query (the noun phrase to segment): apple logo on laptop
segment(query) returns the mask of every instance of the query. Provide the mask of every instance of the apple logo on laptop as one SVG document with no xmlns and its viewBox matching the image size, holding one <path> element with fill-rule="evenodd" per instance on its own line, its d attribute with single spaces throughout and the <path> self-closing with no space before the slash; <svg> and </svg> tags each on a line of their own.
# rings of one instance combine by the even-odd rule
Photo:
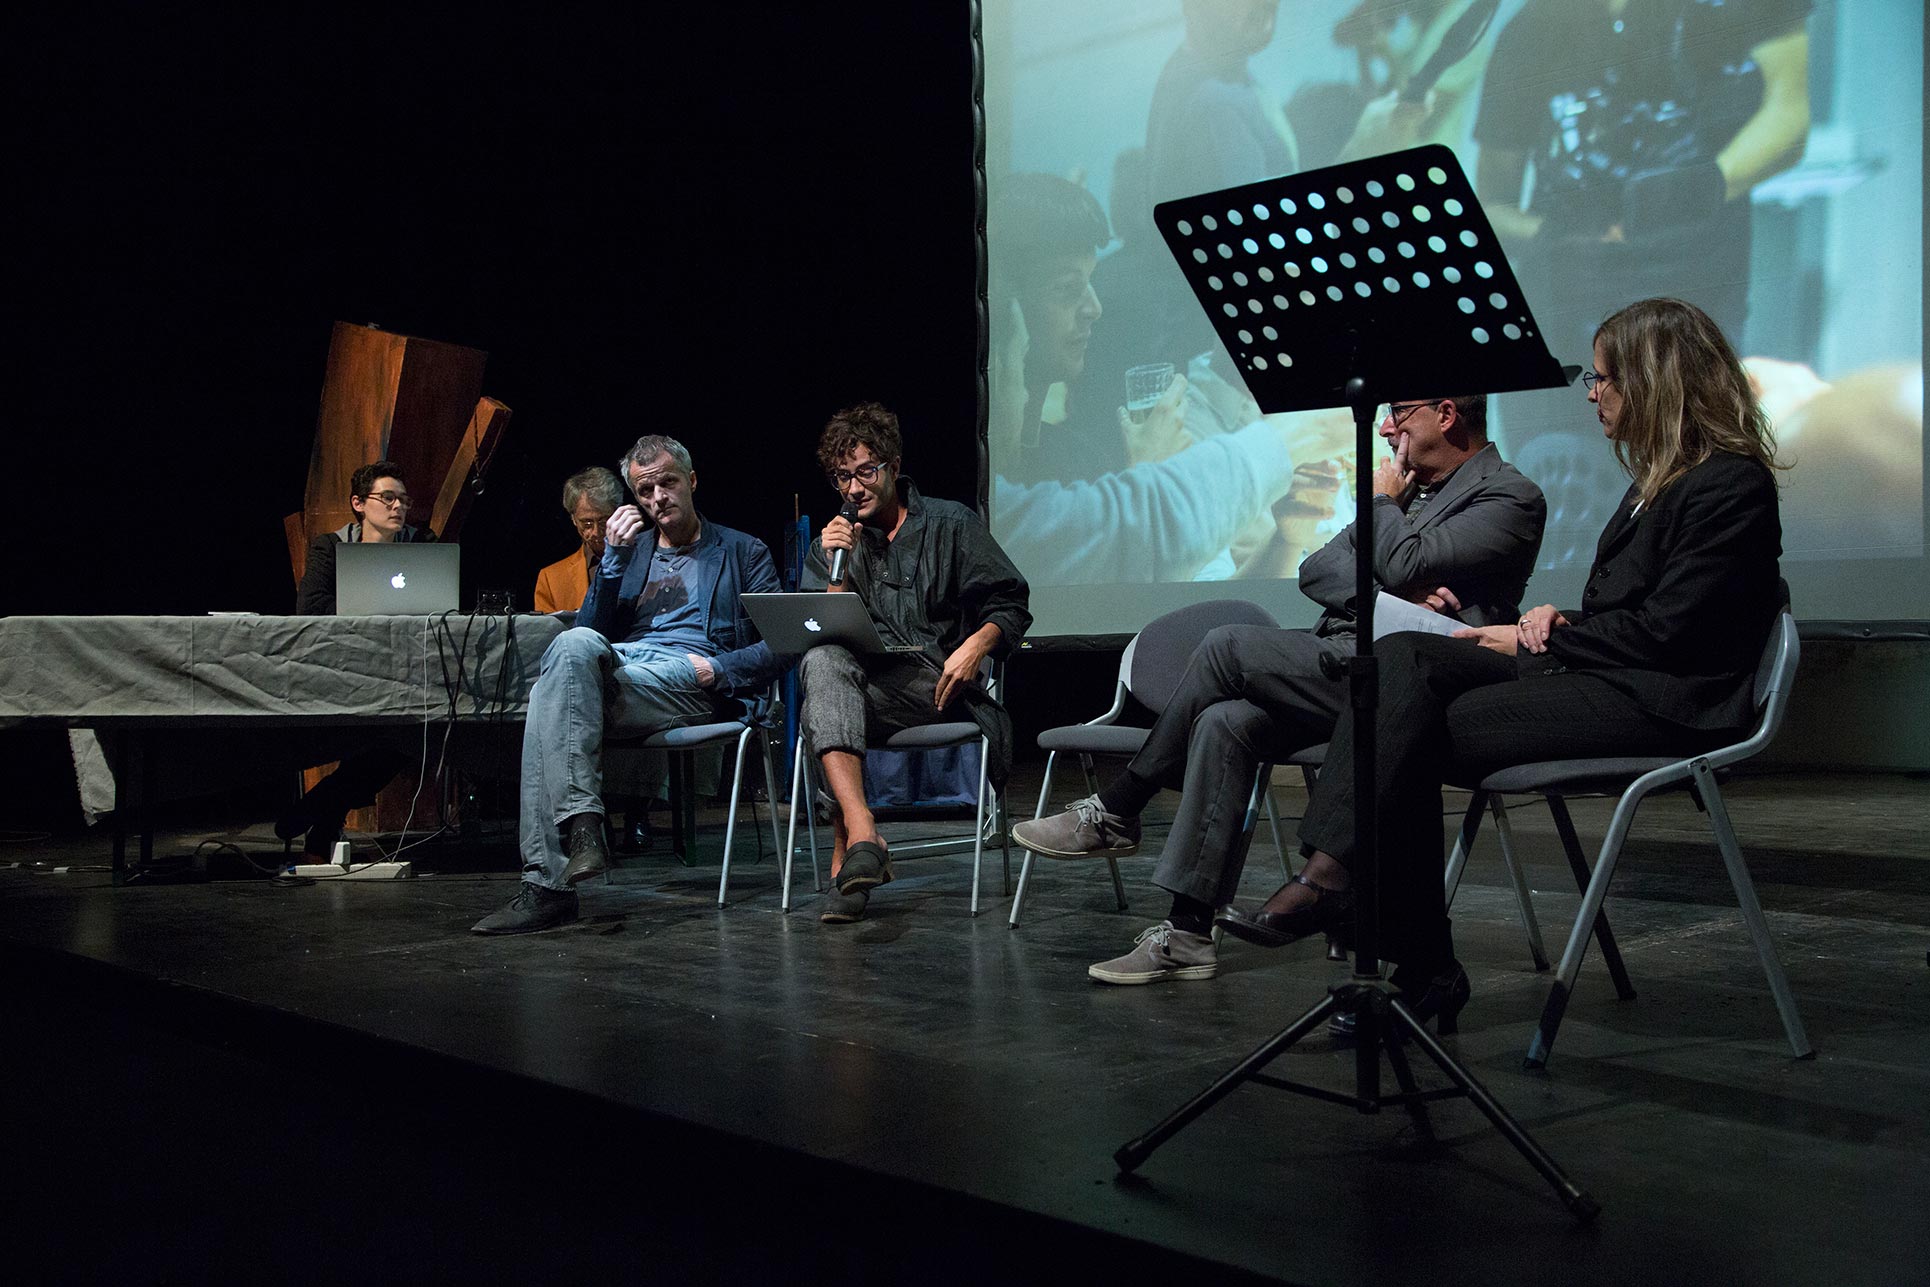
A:
<svg viewBox="0 0 1930 1287">
<path fill-rule="evenodd" d="M 390 584 L 398 590 L 406 588 L 406 576 L 402 573 L 397 573 L 390 578 Z"/>
<path fill-rule="evenodd" d="M 819 623 L 815 618 L 807 617 L 803 623 L 805 630 L 812 632 L 821 632 L 821 627 Z"/>
</svg>

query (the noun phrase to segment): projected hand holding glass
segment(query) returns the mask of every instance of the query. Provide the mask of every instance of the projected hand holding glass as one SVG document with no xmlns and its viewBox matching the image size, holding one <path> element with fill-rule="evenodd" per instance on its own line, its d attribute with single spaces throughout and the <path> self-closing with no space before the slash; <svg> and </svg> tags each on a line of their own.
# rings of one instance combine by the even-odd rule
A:
<svg viewBox="0 0 1930 1287">
<path fill-rule="evenodd" d="M 1196 439 L 1186 428 L 1186 399 L 1188 383 L 1185 377 L 1177 375 L 1169 362 L 1134 368 L 1127 373 L 1127 403 L 1118 413 L 1120 431 L 1124 440 L 1128 465 L 1164 460 L 1194 443 Z"/>
</svg>

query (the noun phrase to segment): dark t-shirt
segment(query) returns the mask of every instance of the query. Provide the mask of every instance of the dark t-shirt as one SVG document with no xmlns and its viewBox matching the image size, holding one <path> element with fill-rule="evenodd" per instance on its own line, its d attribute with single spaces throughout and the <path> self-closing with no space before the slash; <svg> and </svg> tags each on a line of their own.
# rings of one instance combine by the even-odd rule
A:
<svg viewBox="0 0 1930 1287">
<path fill-rule="evenodd" d="M 702 573 L 699 560 L 694 557 L 698 543 L 680 547 L 652 546 L 652 564 L 635 613 L 638 624 L 626 642 L 645 641 L 672 651 L 712 657 L 717 650 L 707 633 L 707 606 L 702 599 Z"/>
</svg>

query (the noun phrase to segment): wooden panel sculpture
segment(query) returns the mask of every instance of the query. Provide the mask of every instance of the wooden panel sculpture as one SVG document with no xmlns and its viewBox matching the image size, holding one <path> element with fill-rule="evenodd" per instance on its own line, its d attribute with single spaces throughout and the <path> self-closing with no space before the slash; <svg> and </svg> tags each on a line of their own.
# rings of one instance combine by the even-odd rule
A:
<svg viewBox="0 0 1930 1287">
<path fill-rule="evenodd" d="M 310 536 L 337 529 L 355 518 L 349 502 L 350 479 L 358 467 L 381 458 L 396 461 L 417 498 L 435 498 L 433 511 L 412 514 L 412 521 L 427 524 L 443 540 L 455 540 L 485 468 L 507 427 L 512 411 L 499 401 L 480 395 L 487 353 L 461 345 L 386 332 L 375 327 L 337 322 L 333 328 L 302 510 L 284 521 L 294 582 L 301 581 Z M 416 784 L 412 773 L 386 787 L 373 808 L 352 813 L 347 824 L 354 830 L 394 830 L 408 817 Z M 436 812 L 424 799 L 412 828 Z M 311 770 L 306 781 L 311 787 L 327 770 Z"/>
</svg>

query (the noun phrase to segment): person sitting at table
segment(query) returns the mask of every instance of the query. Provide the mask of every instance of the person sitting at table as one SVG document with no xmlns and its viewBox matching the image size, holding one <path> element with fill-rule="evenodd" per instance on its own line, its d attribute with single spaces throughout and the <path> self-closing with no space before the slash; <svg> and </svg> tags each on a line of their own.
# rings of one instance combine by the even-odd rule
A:
<svg viewBox="0 0 1930 1287">
<path fill-rule="evenodd" d="M 350 504 L 357 518 L 339 529 L 316 536 L 309 544 L 294 615 L 334 615 L 336 611 L 336 551 L 341 544 L 361 542 L 435 542 L 435 532 L 405 523 L 412 501 L 400 467 L 393 461 L 379 460 L 357 469 L 350 479 Z M 371 746 L 351 751 L 332 771 L 278 817 L 274 831 L 284 841 L 305 834 L 304 852 L 320 861 L 327 861 L 351 810 L 373 804 L 378 792 L 406 766 L 409 757 L 394 748 Z"/>
<path fill-rule="evenodd" d="M 1573 758 L 1688 755 L 1739 739 L 1755 719 L 1753 678 L 1766 636 L 1783 604 L 1778 562 L 1781 542 L 1774 437 L 1737 355 L 1714 321 L 1697 306 L 1661 297 L 1623 307 L 1598 327 L 1586 384 L 1604 434 L 1633 481 L 1600 538 L 1579 611 L 1536 606 L 1511 624 L 1463 628 L 1453 636 L 1392 634 L 1375 645 L 1381 679 L 1376 713 L 1381 955 L 1400 964 L 1392 979 L 1418 1018 L 1451 1021 L 1470 994 L 1467 974 L 1455 958 L 1443 886 L 1442 782 L 1469 783 L 1511 765 Z M 1343 705 L 1323 773 L 1314 788 L 1299 831 L 1309 863 L 1256 913 L 1230 908 L 1217 919 L 1227 932 L 1267 947 L 1353 926 L 1356 805 L 1349 763 L 1355 739 L 1355 710 Z"/>
<path fill-rule="evenodd" d="M 601 559 L 604 548 L 604 527 L 611 514 L 625 503 L 621 480 L 608 468 L 593 465 L 572 475 L 564 484 L 561 505 L 577 530 L 581 547 L 539 571 L 534 591 L 533 606 L 537 613 L 579 610 L 589 587 L 590 572 Z"/>
<path fill-rule="evenodd" d="M 334 615 L 336 611 L 336 550 L 341 544 L 363 542 L 434 542 L 437 538 L 433 530 L 406 524 L 412 500 L 397 463 L 380 459 L 355 471 L 350 480 L 350 505 L 357 518 L 342 527 L 311 539 L 298 591 L 295 615 Z"/>
</svg>

